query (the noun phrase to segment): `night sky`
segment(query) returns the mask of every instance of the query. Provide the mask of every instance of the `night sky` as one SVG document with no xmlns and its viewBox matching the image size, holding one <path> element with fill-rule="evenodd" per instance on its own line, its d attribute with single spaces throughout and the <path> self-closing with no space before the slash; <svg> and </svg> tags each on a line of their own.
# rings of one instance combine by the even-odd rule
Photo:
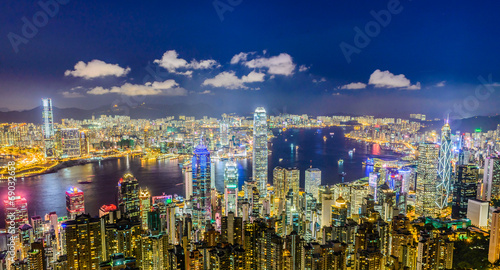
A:
<svg viewBox="0 0 500 270">
<path fill-rule="evenodd" d="M 492 115 L 499 112 L 500 98 L 500 1 L 367 0 L 293 1 L 224 0 L 182 1 L 93 1 L 61 0 L 21 1 L 0 1 L 0 95 L 0 110 L 28 110 L 40 105 L 40 97 L 51 97 L 55 106 L 60 108 L 73 107 L 91 109 L 116 103 L 196 104 L 203 103 L 232 112 L 245 113 L 260 105 L 272 112 L 323 114 L 340 113 L 387 115 L 407 117 L 409 113 L 422 113 L 441 118 L 449 114 L 453 117 L 469 117 L 475 115 Z"/>
</svg>

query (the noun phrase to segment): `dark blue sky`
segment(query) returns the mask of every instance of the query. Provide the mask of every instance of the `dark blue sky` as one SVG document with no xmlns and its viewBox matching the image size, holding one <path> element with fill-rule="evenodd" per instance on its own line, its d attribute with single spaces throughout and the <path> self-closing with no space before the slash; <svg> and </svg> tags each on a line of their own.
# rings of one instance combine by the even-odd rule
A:
<svg viewBox="0 0 500 270">
<path fill-rule="evenodd" d="M 246 112 L 261 104 L 271 111 L 286 111 L 294 113 L 346 113 L 406 116 L 410 113 L 425 113 L 435 117 L 442 117 L 449 112 L 456 117 L 499 113 L 500 102 L 499 71 L 500 53 L 500 1 L 430 1 L 426 0 L 354 1 L 337 0 L 323 1 L 257 1 L 243 0 L 167 1 L 96 1 L 58 0 L 42 0 L 52 12 L 56 8 L 48 3 L 57 3 L 57 10 L 50 15 L 35 1 L 8 1 L 0 2 L 3 15 L 0 19 L 0 109 L 29 109 L 39 105 L 41 97 L 51 97 L 57 107 L 93 108 L 128 102 L 133 105 L 141 102 L 169 104 L 176 103 L 207 103 L 230 112 Z M 391 14 L 385 27 L 377 23 L 372 13 Z M 22 33 L 26 23 L 34 23 L 37 33 L 31 36 Z M 342 51 L 340 43 L 355 49 L 348 62 Z M 355 43 L 356 27 L 370 38 Z M 242 52 L 248 53 L 247 58 L 231 64 L 232 57 Z M 161 58 L 168 51 L 177 54 L 177 58 Z M 83 60 L 83 70 L 77 70 L 74 65 Z"/>
</svg>

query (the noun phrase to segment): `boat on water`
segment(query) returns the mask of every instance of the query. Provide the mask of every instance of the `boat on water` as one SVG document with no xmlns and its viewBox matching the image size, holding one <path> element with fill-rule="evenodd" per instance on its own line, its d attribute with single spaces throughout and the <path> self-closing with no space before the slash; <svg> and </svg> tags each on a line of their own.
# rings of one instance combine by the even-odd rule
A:
<svg viewBox="0 0 500 270">
<path fill-rule="evenodd" d="M 343 159 L 339 159 L 338 161 L 338 165 L 343 165 L 344 162 Z"/>
<path fill-rule="evenodd" d="M 332 137 L 335 133 L 334 132 L 330 132 L 330 134 Z"/>
<path fill-rule="evenodd" d="M 88 179 L 86 180 L 78 180 L 77 182 L 80 184 L 90 184 L 94 181 L 92 179 Z"/>
<path fill-rule="evenodd" d="M 323 136 L 323 139 L 326 143 L 327 137 L 326 136 Z"/>
<path fill-rule="evenodd" d="M 279 162 L 282 162 L 283 160 L 283 158 L 279 158 Z"/>
<path fill-rule="evenodd" d="M 346 176 L 346 173 L 344 172 L 342 172 L 338 174 L 341 176 L 344 177 Z"/>
<path fill-rule="evenodd" d="M 353 150 L 349 150 L 349 153 L 348 151 L 349 156 L 353 157 L 352 156 L 354 152 L 353 151 Z"/>
</svg>

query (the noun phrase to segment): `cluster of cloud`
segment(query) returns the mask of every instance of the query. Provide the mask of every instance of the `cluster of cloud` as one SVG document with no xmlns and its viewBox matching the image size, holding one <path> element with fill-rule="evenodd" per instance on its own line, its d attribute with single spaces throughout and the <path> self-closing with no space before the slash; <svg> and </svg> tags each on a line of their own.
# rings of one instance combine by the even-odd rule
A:
<svg viewBox="0 0 500 270">
<path fill-rule="evenodd" d="M 232 70 L 220 72 L 218 75 L 204 80 L 201 86 L 206 86 L 229 89 L 246 89 L 259 90 L 261 87 L 249 87 L 253 83 L 263 82 L 267 79 L 271 79 L 279 75 L 287 77 L 293 75 L 295 71 L 302 72 L 308 71 L 310 67 L 301 64 L 297 69 L 297 65 L 289 54 L 283 53 L 273 56 L 266 56 L 268 51 L 263 51 L 262 55 L 255 52 L 242 52 L 233 56 L 230 62 L 231 65 L 241 65 L 241 67 L 250 69 L 249 73 L 240 77 Z M 174 96 L 185 95 L 189 92 L 180 86 L 174 79 L 168 79 L 170 80 L 149 82 L 144 84 L 125 83 L 120 86 L 115 86 L 108 88 L 97 86 L 89 89 L 85 92 L 79 91 L 75 91 L 83 87 L 79 87 L 60 93 L 67 98 L 75 98 L 84 97 L 83 93 L 90 95 L 95 95 L 118 94 L 128 96 L 143 96 L 166 95 Z M 212 59 L 200 60 L 192 59 L 191 61 L 181 58 L 176 50 L 169 50 L 164 53 L 161 58 L 153 61 L 158 66 L 165 69 L 168 73 L 192 77 L 194 70 L 209 70 L 221 67 L 218 61 Z M 124 68 L 116 64 L 112 64 L 99 60 L 95 59 L 87 63 L 80 61 L 75 65 L 73 70 L 66 70 L 64 74 L 67 76 L 79 77 L 89 79 L 111 76 L 116 77 L 122 77 L 127 75 L 132 70 L 128 67 Z M 212 94 L 211 90 L 204 90 L 199 94 Z M 323 78 L 317 82 L 327 81 Z"/>
<path fill-rule="evenodd" d="M 175 50 L 169 50 L 163 54 L 162 58 L 154 60 L 154 63 L 156 63 L 167 70 L 168 72 L 176 74 L 183 75 L 190 77 L 192 76 L 194 70 L 211 69 L 220 67 L 220 64 L 216 61 L 212 59 L 198 61 L 198 60 L 194 59 L 189 62 L 184 59 L 180 58 L 178 54 Z M 182 69 L 184 71 L 178 71 Z"/>
<path fill-rule="evenodd" d="M 375 86 L 373 87 L 377 88 L 395 88 L 403 90 L 421 90 L 421 85 L 419 81 L 415 84 L 411 84 L 411 82 L 404 74 L 396 75 L 388 71 L 382 71 L 378 69 L 371 74 L 367 86 L 367 84 L 360 82 L 356 82 L 350 83 L 346 85 L 341 86 L 340 89 L 352 89 L 350 90 L 359 89 L 365 89 L 369 85 Z"/>
<path fill-rule="evenodd" d="M 86 79 L 90 79 L 109 76 L 121 77 L 127 75 L 131 70 L 129 67 L 123 68 L 116 64 L 112 64 L 106 63 L 100 60 L 95 59 L 87 63 L 80 61 L 74 66 L 74 70 L 66 70 L 64 74 L 67 76 L 81 77 Z"/>
<path fill-rule="evenodd" d="M 324 77 L 318 80 L 319 79 L 313 79 L 312 82 L 315 83 L 319 83 L 326 82 L 326 80 Z"/>
<path fill-rule="evenodd" d="M 254 71 L 253 71 L 246 75 L 239 78 L 236 76 L 235 72 L 231 71 L 229 72 L 223 72 L 219 74 L 213 78 L 207 79 L 204 81 L 202 85 L 207 86 L 219 87 L 223 87 L 229 89 L 249 89 L 244 83 L 263 82 L 266 74 Z"/>
<path fill-rule="evenodd" d="M 120 86 L 115 86 L 108 89 L 99 86 L 87 91 L 87 94 L 94 95 L 101 95 L 113 93 L 119 94 L 127 96 L 150 96 L 157 95 L 180 96 L 187 95 L 187 91 L 185 89 L 178 87 L 179 85 L 173 80 L 167 80 L 162 82 L 149 82 L 143 85 L 136 84 L 126 83 Z"/>
</svg>

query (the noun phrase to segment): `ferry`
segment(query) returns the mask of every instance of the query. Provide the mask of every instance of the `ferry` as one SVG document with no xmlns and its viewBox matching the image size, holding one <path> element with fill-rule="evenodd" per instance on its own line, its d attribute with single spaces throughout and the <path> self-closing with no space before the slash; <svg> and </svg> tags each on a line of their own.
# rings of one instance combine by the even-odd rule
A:
<svg viewBox="0 0 500 270">
<path fill-rule="evenodd" d="M 92 179 L 88 179 L 86 180 L 78 180 L 77 182 L 80 184 L 90 184 L 94 181 Z"/>
<path fill-rule="evenodd" d="M 344 163 L 343 159 L 339 159 L 338 162 L 339 167 L 341 165 L 343 165 L 343 161 Z"/>
</svg>

